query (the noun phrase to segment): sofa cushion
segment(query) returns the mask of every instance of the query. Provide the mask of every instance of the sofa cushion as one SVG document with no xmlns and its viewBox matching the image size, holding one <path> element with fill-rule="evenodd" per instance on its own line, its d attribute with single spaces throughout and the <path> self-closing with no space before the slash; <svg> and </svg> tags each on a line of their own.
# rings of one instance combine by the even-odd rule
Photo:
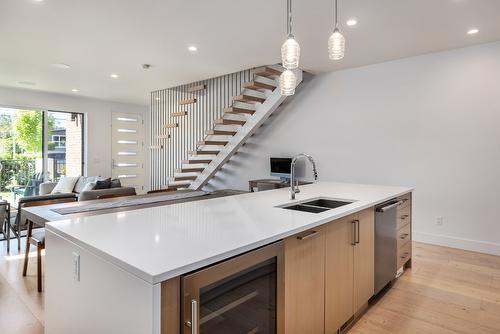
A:
<svg viewBox="0 0 500 334">
<path fill-rule="evenodd" d="M 104 180 L 97 180 L 95 185 L 93 188 L 93 190 L 108 189 L 110 188 L 111 184 L 111 178 L 108 178 Z"/>
<path fill-rule="evenodd" d="M 72 193 L 76 183 L 78 181 L 79 177 L 61 177 L 52 191 L 51 194 L 70 193 Z"/>
<path fill-rule="evenodd" d="M 111 182 L 110 188 L 120 188 L 121 186 L 121 181 L 118 179 L 112 179 Z"/>
</svg>

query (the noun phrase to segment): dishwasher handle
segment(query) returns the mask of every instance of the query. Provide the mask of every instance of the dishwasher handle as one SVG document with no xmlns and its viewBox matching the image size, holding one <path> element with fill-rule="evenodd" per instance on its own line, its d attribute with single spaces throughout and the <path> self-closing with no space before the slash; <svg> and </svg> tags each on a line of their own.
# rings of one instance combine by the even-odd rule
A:
<svg viewBox="0 0 500 334">
<path fill-rule="evenodd" d="M 389 204 L 389 205 L 383 207 L 379 207 L 375 210 L 378 212 L 385 212 L 394 208 L 404 203 L 402 202 L 404 201 L 397 201 L 397 202 Z"/>
</svg>

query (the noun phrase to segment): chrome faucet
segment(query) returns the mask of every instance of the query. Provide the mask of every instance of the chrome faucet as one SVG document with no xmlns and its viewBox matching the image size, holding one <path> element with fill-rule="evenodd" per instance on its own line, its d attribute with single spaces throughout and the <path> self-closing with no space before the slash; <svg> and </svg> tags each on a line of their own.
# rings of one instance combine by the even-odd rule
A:
<svg viewBox="0 0 500 334">
<path fill-rule="evenodd" d="M 316 181 L 318 177 L 315 162 L 311 156 L 301 153 L 297 155 L 292 159 L 291 168 L 290 190 L 290 199 L 294 200 L 295 198 L 295 194 L 300 192 L 300 190 L 298 186 L 298 179 L 296 183 L 295 185 L 295 166 L 298 159 L 302 157 L 307 158 L 311 163 L 313 168 L 314 178 Z"/>
</svg>

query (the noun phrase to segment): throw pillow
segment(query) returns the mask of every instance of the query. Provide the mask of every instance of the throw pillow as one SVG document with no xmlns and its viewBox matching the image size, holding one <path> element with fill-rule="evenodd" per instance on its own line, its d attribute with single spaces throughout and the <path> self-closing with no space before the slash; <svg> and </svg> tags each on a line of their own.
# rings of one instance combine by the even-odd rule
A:
<svg viewBox="0 0 500 334">
<path fill-rule="evenodd" d="M 51 194 L 70 193 L 72 193 L 76 183 L 78 181 L 79 177 L 61 177 L 60 179 L 52 191 Z"/>
<path fill-rule="evenodd" d="M 119 179 L 112 179 L 111 182 L 110 188 L 119 188 L 121 187 L 121 183 Z"/>
<path fill-rule="evenodd" d="M 93 190 L 106 189 L 110 188 L 111 184 L 111 178 L 108 178 L 104 180 L 100 180 L 96 181 L 96 183 L 93 189 Z"/>
<path fill-rule="evenodd" d="M 89 182 L 81 189 L 80 193 L 85 191 L 89 191 L 93 190 L 96 184 L 96 182 Z"/>
<path fill-rule="evenodd" d="M 75 185 L 74 192 L 77 193 L 81 193 L 86 184 L 90 182 L 94 182 L 98 179 L 94 176 L 81 176 Z"/>
</svg>

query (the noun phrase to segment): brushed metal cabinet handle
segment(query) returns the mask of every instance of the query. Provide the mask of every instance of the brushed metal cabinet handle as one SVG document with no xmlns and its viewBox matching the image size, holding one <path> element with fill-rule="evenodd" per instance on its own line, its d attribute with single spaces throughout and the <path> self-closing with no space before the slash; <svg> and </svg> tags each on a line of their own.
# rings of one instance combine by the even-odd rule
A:
<svg viewBox="0 0 500 334">
<path fill-rule="evenodd" d="M 356 221 L 354 220 L 355 221 L 351 221 L 352 232 L 351 245 L 355 246 L 356 244 Z"/>
<path fill-rule="evenodd" d="M 359 244 L 360 242 L 360 222 L 359 220 L 355 220 L 356 226 L 356 243 Z"/>
<path fill-rule="evenodd" d="M 310 233 L 306 235 L 300 236 L 297 237 L 298 240 L 306 240 L 313 237 L 319 233 L 318 231 L 311 231 Z"/>
</svg>

